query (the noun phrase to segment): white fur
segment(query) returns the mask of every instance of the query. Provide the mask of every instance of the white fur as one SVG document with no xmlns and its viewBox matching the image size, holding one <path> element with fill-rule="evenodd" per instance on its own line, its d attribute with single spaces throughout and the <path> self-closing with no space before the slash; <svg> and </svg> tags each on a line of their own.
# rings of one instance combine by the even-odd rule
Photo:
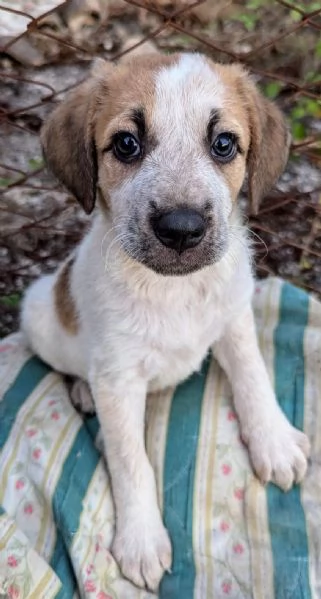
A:
<svg viewBox="0 0 321 599">
<path fill-rule="evenodd" d="M 78 249 L 72 271 L 71 289 L 79 317 L 79 332 L 74 336 L 63 329 L 55 312 L 52 290 L 57 274 L 44 278 L 32 285 L 25 298 L 22 315 L 22 325 L 34 350 L 57 370 L 77 376 L 89 382 L 106 446 L 106 451 L 117 515 L 113 552 L 125 575 L 138 585 L 156 589 L 164 571 L 171 566 L 171 545 L 159 513 L 154 476 L 144 447 L 144 417 L 146 392 L 176 385 L 198 368 L 211 346 L 232 384 L 242 435 L 248 446 L 253 465 L 261 481 L 273 480 L 285 490 L 305 475 L 308 444 L 305 436 L 291 427 L 278 406 L 257 344 L 251 305 L 253 284 L 248 243 L 236 209 L 231 213 L 232 206 L 226 184 L 218 171 L 212 176 L 200 159 L 200 166 L 192 165 L 208 184 L 209 190 L 215 188 L 223 216 L 232 219 L 235 234 L 231 235 L 227 252 L 219 262 L 194 273 L 179 277 L 161 276 L 130 258 L 119 247 L 113 227 L 104 214 L 98 213 L 91 230 Z M 205 71 L 210 69 L 202 58 L 193 56 L 184 59 L 177 65 L 161 71 L 156 83 L 155 129 L 163 131 L 168 140 L 165 148 L 156 150 L 147 170 L 165 160 L 174 165 L 187 158 L 183 142 L 188 139 L 188 152 L 194 152 L 194 115 L 220 106 L 223 96 L 223 85 L 217 80 L 217 95 L 213 98 L 213 88 L 207 90 Z M 120 204 L 142 174 L 138 172 L 136 176 L 112 192 Z M 169 120 L 169 105 L 181 96 L 183 91 L 184 101 L 177 103 Z"/>
</svg>

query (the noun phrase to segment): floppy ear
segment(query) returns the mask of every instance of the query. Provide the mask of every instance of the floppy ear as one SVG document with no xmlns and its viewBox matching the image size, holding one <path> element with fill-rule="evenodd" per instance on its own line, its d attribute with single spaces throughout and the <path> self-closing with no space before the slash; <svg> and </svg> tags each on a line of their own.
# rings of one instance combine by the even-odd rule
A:
<svg viewBox="0 0 321 599">
<path fill-rule="evenodd" d="M 97 177 L 97 159 L 94 138 L 94 123 L 98 92 L 102 85 L 106 80 L 106 75 L 108 71 L 108 64 L 104 61 L 98 61 L 94 66 L 92 77 L 67 96 L 51 114 L 42 129 L 41 138 L 44 155 L 48 165 L 54 174 L 76 198 L 82 206 L 87 214 L 91 213 L 95 204 Z"/>
<path fill-rule="evenodd" d="M 284 170 L 288 157 L 291 138 L 284 116 L 277 106 L 270 101 L 264 98 L 258 91 L 252 81 L 248 79 L 245 85 L 244 93 L 248 110 L 250 123 L 250 132 L 251 138 L 248 156 L 248 183 L 251 212 L 255 214 L 257 213 L 260 202 L 264 195 L 275 183 Z"/>
</svg>

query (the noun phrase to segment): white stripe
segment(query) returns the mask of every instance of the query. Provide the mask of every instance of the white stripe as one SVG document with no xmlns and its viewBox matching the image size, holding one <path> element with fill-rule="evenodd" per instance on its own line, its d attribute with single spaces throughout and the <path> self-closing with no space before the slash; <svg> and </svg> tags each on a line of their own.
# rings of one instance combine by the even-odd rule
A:
<svg viewBox="0 0 321 599">
<path fill-rule="evenodd" d="M 321 343 L 321 304 L 310 297 L 309 321 L 305 332 L 304 345 L 305 360 L 304 421 L 304 430 L 311 442 L 311 459 L 307 475 L 301 486 L 301 498 L 306 520 L 309 554 L 309 567 L 311 594 L 313 599 L 320 599 L 321 595 L 321 538 L 320 534 L 321 526 L 320 492 L 321 476 L 321 369 L 320 365 L 321 353 L 320 349 Z"/>
</svg>

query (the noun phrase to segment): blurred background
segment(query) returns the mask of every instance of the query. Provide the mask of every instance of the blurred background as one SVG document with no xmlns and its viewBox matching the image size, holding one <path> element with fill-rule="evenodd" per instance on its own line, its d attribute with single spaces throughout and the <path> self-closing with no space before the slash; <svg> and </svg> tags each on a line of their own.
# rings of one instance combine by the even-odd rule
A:
<svg viewBox="0 0 321 599">
<path fill-rule="evenodd" d="M 201 50 L 215 60 L 226 62 L 238 61 L 246 65 L 266 96 L 275 100 L 287 115 L 292 132 L 293 140 L 288 167 L 276 187 L 265 199 L 256 217 L 249 213 L 245 193 L 240 197 L 255 252 L 257 276 L 263 277 L 273 273 L 321 297 L 321 1 L 249 0 L 71 0 L 59 3 L 54 0 L 0 0 L 0 337 L 18 328 L 19 303 L 25 287 L 43 272 L 51 272 L 80 238 L 89 221 L 73 199 L 45 169 L 39 142 L 39 133 L 43 120 L 65 93 L 84 79 L 95 55 L 112 61 L 142 46 L 142 50 L 158 49 L 165 52 Z"/>
</svg>

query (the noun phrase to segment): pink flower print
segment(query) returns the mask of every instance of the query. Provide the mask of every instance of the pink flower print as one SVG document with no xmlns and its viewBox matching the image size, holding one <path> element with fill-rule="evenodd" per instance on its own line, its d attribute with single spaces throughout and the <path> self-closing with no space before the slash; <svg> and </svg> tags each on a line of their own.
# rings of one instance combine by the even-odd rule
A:
<svg viewBox="0 0 321 599">
<path fill-rule="evenodd" d="M 48 405 L 51 406 L 55 405 L 57 402 L 57 401 L 53 399 L 54 400 L 50 400 Z"/>
<path fill-rule="evenodd" d="M 232 588 L 232 584 L 228 581 L 223 581 L 222 585 L 221 586 L 222 590 L 224 594 L 229 594 L 231 592 Z"/>
<path fill-rule="evenodd" d="M 261 291 L 260 287 L 256 287 L 255 289 L 255 293 L 258 294 L 262 293 L 261 292 Z"/>
<path fill-rule="evenodd" d="M 8 344 L 4 344 L 0 346 L 0 350 L 1 354 L 3 352 L 9 351 L 13 346 L 13 345 Z"/>
<path fill-rule="evenodd" d="M 41 450 L 40 448 L 36 448 L 32 453 L 32 454 L 34 458 L 34 459 L 38 460 L 40 458 L 41 454 Z"/>
<path fill-rule="evenodd" d="M 33 509 L 33 505 L 30 503 L 26 503 L 24 507 L 24 513 L 30 515 L 32 514 L 34 510 Z"/>
<path fill-rule="evenodd" d="M 7 561 L 8 566 L 12 568 L 13 568 L 17 567 L 18 563 L 18 562 L 14 555 L 9 555 Z"/>
<path fill-rule="evenodd" d="M 228 475 L 231 473 L 232 468 L 229 464 L 225 463 L 224 463 L 221 468 L 223 475 L 227 476 Z"/>
<path fill-rule="evenodd" d="M 23 479 L 18 479 L 15 484 L 15 489 L 17 490 L 21 490 L 23 487 L 24 489 L 25 483 Z"/>
<path fill-rule="evenodd" d="M 96 591 L 96 586 L 93 580 L 87 579 L 85 582 L 84 586 L 85 590 L 86 591 L 91 593 Z"/>
<path fill-rule="evenodd" d="M 244 553 L 244 546 L 240 543 L 238 543 L 233 546 L 233 550 L 235 554 L 239 554 L 240 555 Z"/>
<path fill-rule="evenodd" d="M 220 530 L 223 532 L 227 532 L 230 528 L 230 526 L 228 522 L 226 521 L 222 521 L 220 525 Z"/>
<path fill-rule="evenodd" d="M 20 596 L 20 590 L 18 586 L 14 584 L 13 584 L 9 586 L 7 591 L 8 593 L 8 597 L 11 599 L 18 599 Z"/>
<path fill-rule="evenodd" d="M 27 436 L 31 438 L 32 437 L 36 435 L 37 431 L 38 430 L 31 428 L 33 429 L 28 429 L 26 435 L 27 433 Z"/>
<path fill-rule="evenodd" d="M 60 415 L 58 411 L 56 410 L 54 410 L 51 415 L 51 419 L 56 420 L 56 421 L 60 419 Z"/>
<path fill-rule="evenodd" d="M 96 599 L 112 599 L 112 597 L 104 592 L 105 591 L 101 591 L 96 595 Z"/>
<path fill-rule="evenodd" d="M 90 575 L 94 569 L 94 565 L 93 564 L 89 564 L 91 565 L 87 566 L 86 571 L 87 575 Z"/>
<path fill-rule="evenodd" d="M 229 410 L 228 413 L 227 417 L 229 421 L 233 421 L 237 419 L 237 417 L 234 411 L 233 410 Z"/>
<path fill-rule="evenodd" d="M 244 497 L 244 490 L 240 488 L 236 488 L 234 492 L 234 494 L 235 498 L 241 501 Z"/>
<path fill-rule="evenodd" d="M 100 550 L 100 544 L 97 542 L 96 541 L 95 548 L 96 553 L 98 553 Z"/>
</svg>

